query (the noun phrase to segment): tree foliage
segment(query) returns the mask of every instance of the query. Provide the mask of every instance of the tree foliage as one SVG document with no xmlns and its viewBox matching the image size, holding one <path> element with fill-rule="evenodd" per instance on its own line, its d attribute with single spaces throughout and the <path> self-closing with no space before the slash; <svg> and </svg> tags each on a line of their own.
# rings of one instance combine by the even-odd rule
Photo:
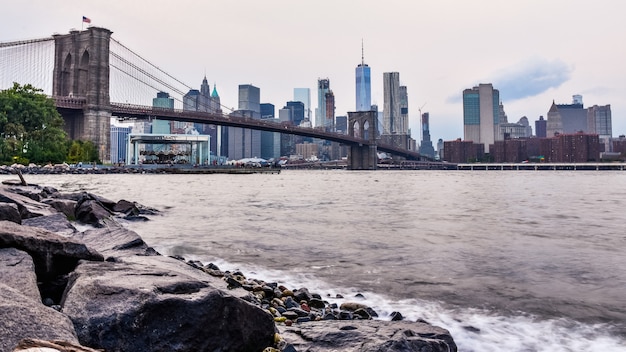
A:
<svg viewBox="0 0 626 352">
<path fill-rule="evenodd" d="M 68 154 L 67 161 L 73 164 L 80 162 L 99 162 L 98 150 L 92 141 L 69 141 L 68 144 Z"/>
<path fill-rule="evenodd" d="M 56 108 L 53 100 L 42 94 L 42 90 L 36 88 L 29 84 L 22 86 L 15 82 L 12 88 L 0 91 L 0 162 L 8 163 L 17 161 L 40 163 L 51 162 L 56 163 L 65 161 L 67 154 L 67 136 L 63 129 L 63 120 Z"/>
</svg>

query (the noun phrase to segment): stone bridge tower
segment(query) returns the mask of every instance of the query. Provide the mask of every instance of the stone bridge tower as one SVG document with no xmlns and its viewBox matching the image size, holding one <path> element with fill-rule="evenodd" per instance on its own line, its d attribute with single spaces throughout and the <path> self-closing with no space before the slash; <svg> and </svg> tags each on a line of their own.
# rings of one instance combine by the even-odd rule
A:
<svg viewBox="0 0 626 352">
<path fill-rule="evenodd" d="M 109 90 L 109 51 L 111 31 L 105 28 L 91 27 L 84 31 L 74 30 L 65 35 L 54 35 L 55 45 L 55 59 L 53 77 L 53 96 L 70 98 L 83 106 L 82 110 L 60 110 L 65 122 L 65 129 L 71 139 L 86 140 L 92 141 L 99 150 L 99 156 L 102 161 L 108 161 L 110 153 L 110 124 L 111 114 Z"/>
<path fill-rule="evenodd" d="M 350 146 L 348 157 L 348 168 L 352 170 L 376 170 L 378 160 L 376 143 L 377 133 L 377 111 L 360 111 L 358 112 L 348 112 L 348 135 L 355 137 L 360 137 L 368 141 L 367 145 L 363 144 Z"/>
</svg>

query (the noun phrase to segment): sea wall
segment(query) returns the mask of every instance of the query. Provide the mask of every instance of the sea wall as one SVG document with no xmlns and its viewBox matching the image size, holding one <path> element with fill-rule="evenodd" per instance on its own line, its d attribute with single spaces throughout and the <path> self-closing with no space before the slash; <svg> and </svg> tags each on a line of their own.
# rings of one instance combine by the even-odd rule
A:
<svg viewBox="0 0 626 352">
<path fill-rule="evenodd" d="M 223 271 L 213 265 L 160 255 L 137 235 L 120 224 L 119 218 L 145 221 L 159 214 L 157 210 L 124 200 L 115 202 L 91 193 L 62 193 L 50 187 L 3 185 L 0 189 L 0 306 L 0 351 L 25 351 L 33 347 L 45 347 L 61 351 L 275 351 L 457 351 L 449 331 L 421 322 L 402 321 L 399 312 L 393 321 L 372 320 L 377 314 L 369 308 L 348 300 L 339 307 L 328 304 L 319 294 L 309 292 L 306 288 L 290 289 L 278 283 L 246 278 L 243 273 Z M 90 225 L 86 231 L 76 230 L 77 223 Z"/>
</svg>

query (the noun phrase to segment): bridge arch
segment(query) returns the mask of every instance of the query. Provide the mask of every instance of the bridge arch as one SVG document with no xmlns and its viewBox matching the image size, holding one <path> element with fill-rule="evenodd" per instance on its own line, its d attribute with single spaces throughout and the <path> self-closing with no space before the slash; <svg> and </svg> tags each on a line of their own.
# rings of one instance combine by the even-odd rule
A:
<svg viewBox="0 0 626 352">
<path fill-rule="evenodd" d="M 80 64 L 78 70 L 77 69 L 78 75 L 78 90 L 77 94 L 81 97 L 85 97 L 87 96 L 89 76 L 89 64 L 90 58 L 89 51 L 85 49 L 80 60 Z"/>
<path fill-rule="evenodd" d="M 348 158 L 348 165 L 350 169 L 357 170 L 371 170 L 376 169 L 378 160 L 377 153 L 376 138 L 377 134 L 376 127 L 377 111 L 362 111 L 358 112 L 348 112 L 348 134 L 352 137 L 360 137 L 367 141 L 369 144 L 351 145 Z"/>
</svg>

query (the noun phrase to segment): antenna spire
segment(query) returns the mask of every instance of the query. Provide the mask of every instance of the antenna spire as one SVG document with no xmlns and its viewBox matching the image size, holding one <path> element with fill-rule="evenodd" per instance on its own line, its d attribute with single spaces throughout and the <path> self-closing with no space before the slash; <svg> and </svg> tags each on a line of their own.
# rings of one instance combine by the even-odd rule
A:
<svg viewBox="0 0 626 352">
<path fill-rule="evenodd" d="M 364 63 L 364 49 L 363 38 L 362 40 L 362 65 L 366 65 Z"/>
</svg>

